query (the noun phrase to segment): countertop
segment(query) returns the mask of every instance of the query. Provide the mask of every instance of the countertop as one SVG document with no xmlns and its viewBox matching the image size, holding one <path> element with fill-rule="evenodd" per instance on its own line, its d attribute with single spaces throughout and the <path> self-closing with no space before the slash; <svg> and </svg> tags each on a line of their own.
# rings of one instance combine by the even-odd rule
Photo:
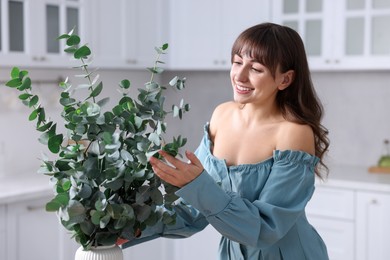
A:
<svg viewBox="0 0 390 260">
<path fill-rule="evenodd" d="M 368 167 L 348 166 L 337 165 L 333 166 L 329 166 L 329 176 L 324 180 L 317 179 L 316 185 L 320 187 L 329 187 L 353 189 L 367 191 L 386 192 L 390 192 L 390 173 L 368 173 Z M 16 174 L 8 176 L 4 176 L 0 178 L 0 204 L 6 204 L 54 195 L 49 176 L 42 175 L 34 172 L 23 174 Z"/>
<path fill-rule="evenodd" d="M 53 195 L 52 185 L 50 182 L 50 176 L 43 175 L 32 171 L 32 172 L 24 174 L 5 175 L 0 178 L 0 205 L 5 204 L 32 199 L 40 198 L 48 196 Z"/>
<path fill-rule="evenodd" d="M 317 179 L 317 186 L 328 186 L 340 188 L 354 189 L 359 190 L 367 191 L 390 192 L 390 173 L 370 173 L 368 170 L 369 167 L 356 166 L 342 165 L 329 165 L 329 173 L 328 177 L 324 180 Z"/>
</svg>

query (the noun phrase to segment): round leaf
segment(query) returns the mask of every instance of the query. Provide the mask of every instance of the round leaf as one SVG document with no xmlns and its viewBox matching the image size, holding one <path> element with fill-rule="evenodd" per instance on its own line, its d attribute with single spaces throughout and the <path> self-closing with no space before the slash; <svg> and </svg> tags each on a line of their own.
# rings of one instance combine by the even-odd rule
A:
<svg viewBox="0 0 390 260">
<path fill-rule="evenodd" d="M 85 45 L 76 50 L 74 54 L 74 58 L 78 59 L 87 57 L 87 56 L 91 54 L 91 50 L 86 46 Z"/>
</svg>

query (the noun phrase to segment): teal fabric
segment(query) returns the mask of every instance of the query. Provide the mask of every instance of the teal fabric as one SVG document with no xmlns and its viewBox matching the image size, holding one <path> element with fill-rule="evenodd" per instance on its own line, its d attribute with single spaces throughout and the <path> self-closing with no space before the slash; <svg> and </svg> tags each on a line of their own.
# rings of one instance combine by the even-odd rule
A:
<svg viewBox="0 0 390 260">
<path fill-rule="evenodd" d="M 221 260 L 261 259 L 268 260 L 328 260 L 326 247 L 321 238 L 313 227 L 308 223 L 305 213 L 305 207 L 314 192 L 314 168 L 320 159 L 305 152 L 288 150 L 284 151 L 275 150 L 272 157 L 259 163 L 233 166 L 227 166 L 225 162 L 213 156 L 210 149 L 212 145 L 208 133 L 208 124 L 204 128 L 204 135 L 200 145 L 195 153 L 201 161 L 205 169 L 200 176 L 179 190 L 176 194 L 181 197 L 174 209 L 178 215 L 176 226 L 165 226 L 161 225 L 145 230 L 141 238 L 127 243 L 125 247 L 158 237 L 165 237 L 178 238 L 187 237 L 203 229 L 210 223 L 222 236 L 219 251 Z"/>
</svg>

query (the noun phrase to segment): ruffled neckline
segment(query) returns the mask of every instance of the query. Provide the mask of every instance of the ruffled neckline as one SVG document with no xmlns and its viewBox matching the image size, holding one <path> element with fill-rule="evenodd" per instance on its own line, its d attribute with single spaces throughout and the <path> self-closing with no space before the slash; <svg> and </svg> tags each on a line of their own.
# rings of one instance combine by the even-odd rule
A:
<svg viewBox="0 0 390 260">
<path fill-rule="evenodd" d="M 207 152 L 210 158 L 221 163 L 225 164 L 226 167 L 232 169 L 232 168 L 259 167 L 271 164 L 275 162 L 284 160 L 294 162 L 298 162 L 308 164 L 314 166 L 318 163 L 320 159 L 316 156 L 308 153 L 304 151 L 296 150 L 273 150 L 273 155 L 266 159 L 256 163 L 248 164 L 228 165 L 224 159 L 221 159 L 213 155 L 211 148 L 213 144 L 210 137 L 209 132 L 209 123 L 206 123 L 204 127 L 204 135 L 206 147 Z"/>
</svg>

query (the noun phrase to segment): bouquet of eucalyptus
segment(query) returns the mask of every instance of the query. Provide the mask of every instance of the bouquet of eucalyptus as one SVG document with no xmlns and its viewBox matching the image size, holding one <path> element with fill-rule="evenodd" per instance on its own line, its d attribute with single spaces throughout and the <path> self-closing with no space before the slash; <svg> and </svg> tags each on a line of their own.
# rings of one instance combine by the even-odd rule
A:
<svg viewBox="0 0 390 260">
<path fill-rule="evenodd" d="M 46 204 L 46 210 L 56 212 L 63 226 L 70 231 L 77 242 L 87 249 L 93 246 L 114 244 L 119 238 L 130 240 L 141 234 L 144 229 L 161 221 L 167 224 L 175 223 L 175 215 L 167 212 L 162 213 L 158 209 L 163 205 L 168 209 L 177 198 L 174 193 L 176 188 L 162 181 L 154 174 L 148 161 L 151 156 L 159 156 L 157 151 L 162 149 L 174 156 L 180 155 L 179 149 L 185 145 L 186 139 L 179 136 L 168 142 L 164 138 L 167 129 L 166 116 L 170 114 L 181 119 L 183 114 L 191 108 L 181 100 L 180 105 L 172 105 L 170 111 L 165 110 L 163 92 L 169 87 L 180 91 L 185 85 L 185 78 L 174 77 L 165 87 L 154 81 L 155 75 L 162 73 L 160 55 L 165 54 L 168 44 L 156 48 L 157 56 L 153 67 L 148 68 L 152 76 L 139 91 L 136 99 L 129 96 L 130 81 L 126 79 L 120 81 L 119 88 L 122 96 L 115 106 L 105 112 L 103 108 L 109 98 L 99 98 L 104 84 L 94 72 L 89 70 L 91 51 L 87 45 L 80 46 L 80 37 L 72 32 L 58 37 L 66 41 L 65 52 L 69 53 L 81 64 L 75 69 L 79 69 L 86 83 L 74 87 L 66 80 L 60 83 L 61 92 L 59 101 L 62 106 L 61 116 L 67 133 L 58 133 L 57 123 L 46 118 L 44 107 L 40 103 L 40 97 L 32 92 L 32 82 L 27 71 L 14 67 L 11 72 L 11 79 L 5 85 L 20 91 L 19 99 L 32 110 L 28 120 L 36 122 L 36 130 L 42 133 L 38 141 L 46 145 L 56 159 L 50 160 L 45 156 L 39 172 L 51 177 L 54 187 L 54 198 Z M 87 88 L 87 95 L 81 100 L 74 97 L 76 91 L 81 88 Z"/>
</svg>

